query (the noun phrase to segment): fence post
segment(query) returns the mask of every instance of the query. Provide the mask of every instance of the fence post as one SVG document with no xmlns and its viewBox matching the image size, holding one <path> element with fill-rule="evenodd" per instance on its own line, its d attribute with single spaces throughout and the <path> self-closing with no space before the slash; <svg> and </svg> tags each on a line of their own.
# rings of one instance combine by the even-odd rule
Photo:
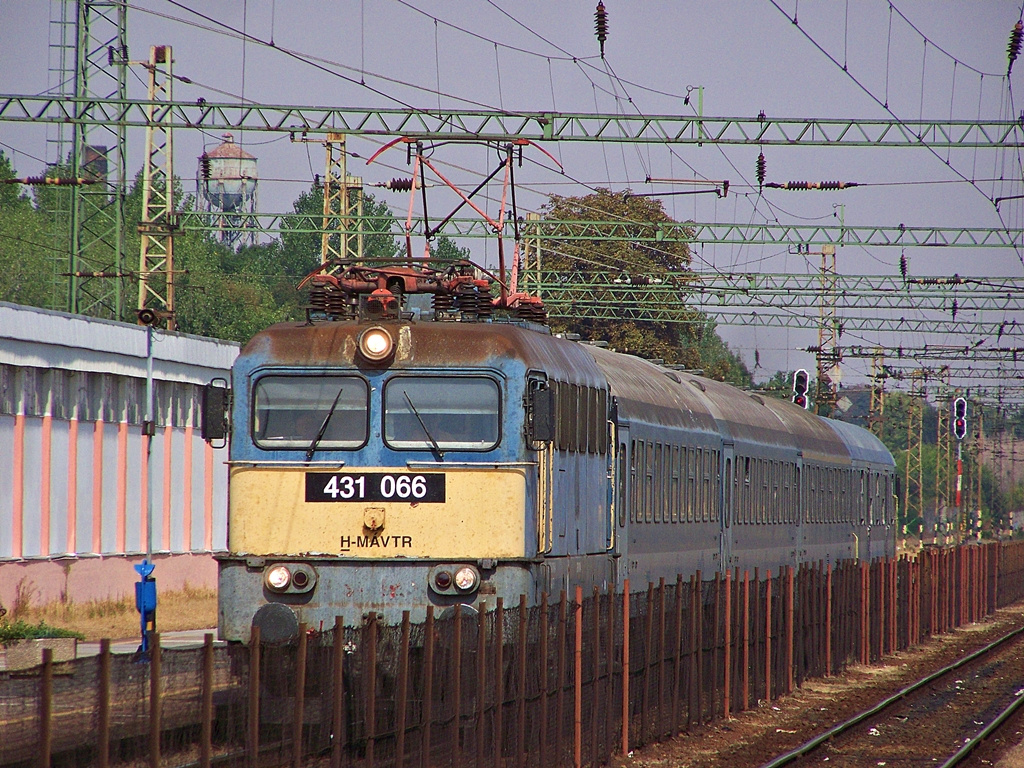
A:
<svg viewBox="0 0 1024 768">
<path fill-rule="evenodd" d="M 295 704 L 294 704 L 292 737 L 293 743 L 293 768 L 301 768 L 302 760 L 302 741 L 304 714 L 306 667 L 308 641 L 307 624 L 299 623 L 298 646 L 295 673 Z"/>
<path fill-rule="evenodd" d="M 517 744 L 515 765 L 519 768 L 524 768 L 526 761 L 526 681 L 527 669 L 526 658 L 528 651 L 527 637 L 528 627 L 528 612 L 526 594 L 521 594 L 519 600 L 518 678 L 519 682 L 517 694 Z M 538 660 L 542 668 L 546 668 L 547 658 L 543 656 Z"/>
<path fill-rule="evenodd" d="M 665 651 L 666 629 L 665 596 L 665 580 L 663 576 L 659 579 L 658 592 L 659 628 L 658 633 L 658 717 L 656 731 L 659 737 L 665 734 L 665 690 L 666 686 Z"/>
<path fill-rule="evenodd" d="M 202 674 L 202 683 L 200 764 L 201 768 L 210 768 L 212 749 L 213 693 L 213 635 L 205 632 L 204 637 Z"/>
<path fill-rule="evenodd" d="M 699 569 L 695 575 L 695 579 L 691 598 L 693 602 L 695 621 L 694 644 L 696 676 L 697 702 L 697 722 L 701 724 L 704 720 L 704 701 L 703 650 L 704 628 L 703 621 L 702 574 Z"/>
<path fill-rule="evenodd" d="M 376 612 L 370 611 L 363 632 L 363 645 L 366 650 L 367 663 L 364 667 L 363 683 L 366 687 L 364 718 L 366 730 L 366 764 L 372 768 L 375 764 L 376 720 L 376 687 L 378 616 Z"/>
<path fill-rule="evenodd" d="M 504 652 L 503 633 L 505 608 L 502 597 L 496 597 L 496 603 L 494 628 L 495 686 L 495 704 L 494 727 L 495 728 L 493 761 L 493 765 L 501 765 L 501 760 L 504 728 L 503 728 L 504 678 Z"/>
<path fill-rule="evenodd" d="M 410 650 L 410 610 L 403 610 L 401 629 L 400 652 L 398 679 L 396 723 L 396 747 L 395 762 L 396 768 L 403 768 L 405 753 L 405 739 L 407 711 L 409 654 Z"/>
<path fill-rule="evenodd" d="M 582 587 L 578 584 L 575 590 L 574 613 L 574 764 L 575 768 L 581 768 L 582 762 L 581 740 L 582 736 L 582 602 Z"/>
<path fill-rule="evenodd" d="M 606 702 L 605 716 L 604 741 L 606 745 L 604 757 L 607 762 L 615 752 L 613 745 L 614 720 L 615 708 L 613 704 L 614 680 L 613 672 L 614 666 L 615 640 L 615 600 L 616 592 L 614 584 L 610 583 L 606 587 L 607 606 L 606 610 L 607 622 L 606 649 L 605 653 L 606 663 L 605 691 L 604 698 Z"/>
<path fill-rule="evenodd" d="M 247 755 L 249 768 L 255 768 L 258 764 L 259 738 L 259 698 L 260 676 L 261 635 L 259 626 L 253 626 L 250 638 L 248 708 Z"/>
<path fill-rule="evenodd" d="M 542 684 L 540 688 L 541 702 L 541 708 L 538 759 L 539 768 L 545 768 L 546 763 L 548 712 L 548 706 L 550 694 L 549 686 L 550 678 L 547 661 L 549 652 L 548 644 L 549 622 L 549 612 L 548 595 L 545 591 L 541 597 L 540 636 L 540 652 L 541 676 Z"/>
<path fill-rule="evenodd" d="M 109 764 L 110 718 L 110 700 L 111 666 L 110 639 L 103 639 L 100 644 L 99 661 L 98 723 L 98 762 L 99 768 L 108 768 Z"/>
<path fill-rule="evenodd" d="M 600 708 L 598 704 L 599 698 L 599 687 L 600 665 L 602 656 L 601 649 L 601 627 L 600 592 L 598 586 L 593 586 L 593 604 L 592 617 L 593 627 L 592 660 L 592 679 L 590 696 L 591 706 L 591 736 L 590 741 L 591 751 L 590 765 L 596 765 L 598 752 L 598 724 Z"/>
<path fill-rule="evenodd" d="M 461 610 L 456 610 L 453 618 L 454 624 L 453 650 L 452 654 L 453 662 L 451 666 L 454 683 L 454 695 L 452 725 L 452 740 L 451 763 L 453 768 L 461 764 L 461 721 L 462 703 L 461 699 L 462 691 L 462 637 L 463 615 Z"/>
<path fill-rule="evenodd" d="M 746 710 L 749 706 L 749 672 L 750 650 L 750 626 L 749 571 L 744 569 L 743 582 L 743 651 L 742 662 L 743 666 L 742 673 L 742 709 Z"/>
<path fill-rule="evenodd" d="M 476 768 L 484 768 L 485 721 L 486 711 L 486 603 L 481 603 L 477 621 L 477 660 L 476 703 L 477 707 L 476 740 Z"/>
<path fill-rule="evenodd" d="M 766 694 L 765 699 L 768 703 L 772 700 L 771 677 L 771 661 L 772 651 L 771 647 L 772 635 L 772 582 L 771 569 L 767 569 L 766 574 L 765 630 L 765 678 Z"/>
<path fill-rule="evenodd" d="M 832 570 L 831 562 L 826 565 L 825 626 L 825 678 L 831 676 L 832 664 Z"/>
<path fill-rule="evenodd" d="M 724 718 L 728 720 L 731 715 L 731 642 L 732 638 L 731 627 L 732 618 L 731 613 L 732 582 L 731 571 L 727 569 L 725 574 L 724 637 L 724 677 L 723 702 Z"/>
<path fill-rule="evenodd" d="M 644 623 L 644 650 L 640 722 L 640 731 L 639 736 L 641 744 L 646 744 L 648 736 L 647 720 L 650 709 L 650 682 L 653 636 L 653 615 L 654 585 L 649 580 L 646 596 Z"/>
<path fill-rule="evenodd" d="M 559 611 L 559 624 L 556 636 L 558 645 L 557 658 L 557 678 L 556 711 L 555 765 L 561 764 L 564 759 L 563 750 L 565 676 L 566 660 L 565 655 L 568 624 L 567 607 L 567 593 L 563 588 L 560 592 Z"/>
<path fill-rule="evenodd" d="M 792 566 L 787 566 L 786 579 L 786 660 L 787 673 L 786 694 L 792 693 L 794 686 L 794 571 Z"/>
<path fill-rule="evenodd" d="M 42 665 L 40 681 L 40 726 L 39 749 L 39 765 L 43 768 L 50 768 L 52 747 L 52 708 L 53 686 L 53 650 L 45 647 L 42 652 Z"/>
<path fill-rule="evenodd" d="M 150 732 L 149 736 L 150 754 L 150 768 L 159 768 L 160 764 L 161 697 L 161 649 L 159 633 L 153 632 L 150 637 L 151 644 L 150 687 Z"/>
<path fill-rule="evenodd" d="M 433 694 L 434 661 L 435 645 L 435 628 L 434 605 L 427 605 L 424 645 L 424 686 L 422 706 L 422 731 L 421 768 L 427 768 L 431 763 L 432 706 Z"/>
<path fill-rule="evenodd" d="M 674 664 L 674 681 L 671 719 L 673 736 L 679 732 L 679 701 L 682 676 L 681 672 L 682 658 L 682 599 L 683 583 L 681 574 L 677 574 L 675 600 L 676 598 L 675 615 Z"/>
<path fill-rule="evenodd" d="M 344 629 L 342 616 L 336 616 L 334 624 L 333 649 L 333 690 L 332 713 L 332 730 L 333 736 L 331 758 L 331 768 L 340 768 L 344 738 L 344 689 L 343 675 L 344 659 Z M 428 610 L 428 617 L 431 613 L 432 605 Z"/>
<path fill-rule="evenodd" d="M 629 754 L 629 732 L 630 670 L 630 583 L 627 577 L 623 583 L 623 599 L 622 606 L 623 628 L 622 687 L 622 718 L 621 749 L 624 756 Z"/>
</svg>

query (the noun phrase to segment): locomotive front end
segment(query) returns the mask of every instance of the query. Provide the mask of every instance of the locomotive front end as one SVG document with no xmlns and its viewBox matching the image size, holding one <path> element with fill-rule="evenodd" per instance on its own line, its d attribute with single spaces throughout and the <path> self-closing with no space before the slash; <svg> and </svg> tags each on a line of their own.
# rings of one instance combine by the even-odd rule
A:
<svg viewBox="0 0 1024 768">
<path fill-rule="evenodd" d="M 336 615 L 352 626 L 372 611 L 388 622 L 400 620 L 404 611 L 420 622 L 431 604 L 438 613 L 475 610 L 500 596 L 534 593 L 528 554 L 528 500 L 533 482 L 523 437 L 524 368 L 509 348 L 508 334 L 490 324 L 331 322 L 277 325 L 254 338 L 235 365 L 229 500 L 228 554 L 220 556 L 220 632 L 224 639 L 247 642 L 255 625 L 264 640 L 281 642 L 296 636 L 301 623 L 313 629 L 333 626 Z"/>
</svg>

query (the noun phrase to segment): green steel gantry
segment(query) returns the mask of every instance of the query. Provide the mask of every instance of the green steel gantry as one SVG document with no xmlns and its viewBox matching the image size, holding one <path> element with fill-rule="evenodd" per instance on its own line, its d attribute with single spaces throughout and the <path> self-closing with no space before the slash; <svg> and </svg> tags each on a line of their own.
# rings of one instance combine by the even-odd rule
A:
<svg viewBox="0 0 1024 768">
<path fill-rule="evenodd" d="M 210 131 L 258 131 L 299 134 L 340 133 L 355 135 L 444 139 L 473 139 L 495 141 L 588 141 L 667 144 L 714 144 L 847 147 L 1024 148 L 1024 128 L 1015 120 L 875 120 L 774 117 L 717 117 L 690 115 L 641 115 L 483 110 L 392 109 L 215 102 L 201 100 L 160 102 L 160 108 L 172 114 L 174 125 Z M 28 94 L 1 94 L 0 121 L 45 122 L 68 122 L 127 127 L 145 127 L 149 121 L 145 102 L 123 98 L 88 97 L 84 94 L 71 100 Z"/>
</svg>

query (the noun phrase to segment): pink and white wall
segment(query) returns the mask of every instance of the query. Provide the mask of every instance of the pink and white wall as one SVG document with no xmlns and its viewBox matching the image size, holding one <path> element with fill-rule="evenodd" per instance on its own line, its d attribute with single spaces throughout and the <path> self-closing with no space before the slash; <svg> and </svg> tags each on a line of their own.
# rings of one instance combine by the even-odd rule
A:
<svg viewBox="0 0 1024 768">
<path fill-rule="evenodd" d="M 214 448 L 200 438 L 199 417 L 202 385 L 217 377 L 226 378 L 239 347 L 234 343 L 155 331 L 152 350 L 157 429 L 150 442 L 141 432 L 145 416 L 147 347 L 145 328 L 0 303 L 0 605 L 9 607 L 24 599 L 36 605 L 58 600 L 81 602 L 131 596 L 138 576 L 131 566 L 153 551 L 159 590 L 216 586 L 216 566 L 212 554 L 226 546 L 226 448 Z"/>
</svg>

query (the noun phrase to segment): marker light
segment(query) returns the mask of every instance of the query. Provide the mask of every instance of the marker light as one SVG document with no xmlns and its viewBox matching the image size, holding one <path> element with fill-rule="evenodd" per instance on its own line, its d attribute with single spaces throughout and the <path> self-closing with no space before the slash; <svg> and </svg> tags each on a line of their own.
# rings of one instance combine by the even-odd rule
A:
<svg viewBox="0 0 1024 768">
<path fill-rule="evenodd" d="M 288 587 L 291 580 L 291 573 L 284 565 L 279 565 L 270 569 L 267 573 L 265 579 L 267 586 L 276 591 L 284 591 Z"/>
<path fill-rule="evenodd" d="M 476 571 L 468 567 L 462 567 L 456 573 L 454 579 L 457 588 L 464 591 L 472 589 L 476 586 L 477 578 Z"/>
<path fill-rule="evenodd" d="M 439 590 L 446 590 L 451 586 L 452 580 L 451 574 L 447 571 L 438 571 L 435 576 L 435 584 Z"/>
<path fill-rule="evenodd" d="M 393 339 L 387 331 L 383 328 L 377 326 L 365 329 L 359 338 L 359 350 L 363 356 L 372 361 L 382 361 L 391 355 L 394 345 Z"/>
</svg>

